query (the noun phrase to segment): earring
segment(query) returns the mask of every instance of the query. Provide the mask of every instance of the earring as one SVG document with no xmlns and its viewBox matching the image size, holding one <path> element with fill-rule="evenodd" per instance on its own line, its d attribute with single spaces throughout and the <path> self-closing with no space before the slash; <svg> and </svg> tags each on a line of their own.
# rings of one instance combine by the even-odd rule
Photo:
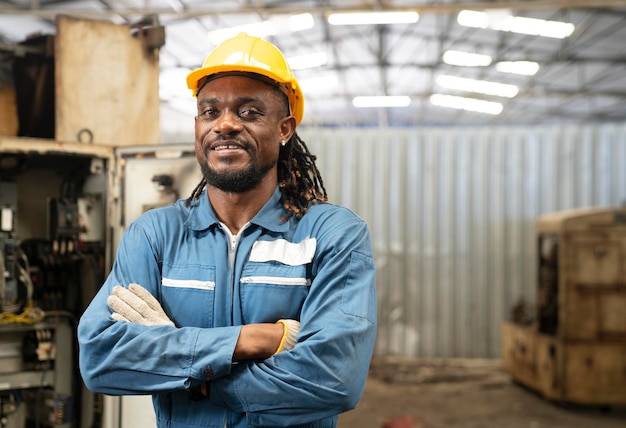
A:
<svg viewBox="0 0 626 428">
<path fill-rule="evenodd" d="M 284 147 L 287 143 L 287 141 L 285 140 L 281 140 L 281 146 L 282 146 Z"/>
</svg>

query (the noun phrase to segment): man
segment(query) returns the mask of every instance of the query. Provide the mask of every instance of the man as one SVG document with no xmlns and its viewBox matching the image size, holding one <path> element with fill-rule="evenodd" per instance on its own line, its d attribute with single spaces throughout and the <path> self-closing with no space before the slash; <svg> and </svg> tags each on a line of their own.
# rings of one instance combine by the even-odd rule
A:
<svg viewBox="0 0 626 428">
<path fill-rule="evenodd" d="M 303 95 L 280 50 L 268 42 L 243 33 L 215 48 L 201 68 L 190 73 L 186 82 L 197 98 L 198 114 L 195 120 L 195 151 L 204 177 L 189 199 L 145 213 L 128 227 L 121 241 L 110 276 L 83 315 L 78 328 L 81 373 L 87 386 L 94 391 L 112 395 L 152 394 L 158 427 L 229 427 L 272 426 L 335 427 L 339 414 L 354 407 L 362 395 L 374 345 L 376 329 L 375 273 L 367 225 L 349 210 L 329 204 L 314 158 L 295 131 L 303 116 Z"/>
</svg>

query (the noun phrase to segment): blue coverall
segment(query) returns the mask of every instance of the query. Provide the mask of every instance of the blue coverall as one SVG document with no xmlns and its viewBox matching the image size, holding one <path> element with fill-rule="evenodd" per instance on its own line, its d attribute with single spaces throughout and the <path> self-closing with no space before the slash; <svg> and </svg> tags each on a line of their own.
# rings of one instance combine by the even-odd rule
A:
<svg viewBox="0 0 626 428">
<path fill-rule="evenodd" d="M 355 407 L 362 395 L 374 346 L 377 322 L 375 272 L 369 232 L 366 223 L 348 209 L 328 203 L 312 205 L 301 219 L 280 220 L 286 214 L 278 187 L 272 197 L 249 223 L 234 237 L 217 217 L 205 192 L 187 208 L 182 200 L 168 206 L 148 211 L 128 226 L 121 240 L 112 270 L 104 284 L 82 316 L 78 328 L 81 373 L 88 389 L 112 395 L 152 395 L 158 428 L 279 426 L 334 427 L 340 413 Z M 287 318 L 300 320 L 301 328 L 295 348 L 261 361 L 231 362 L 240 327 L 245 324 L 274 322 Z M 131 283 L 141 284 L 156 297 L 176 326 L 147 326 L 112 319 L 106 300 L 117 283 L 126 287 Z M 210 384 L 210 396 L 203 400 L 192 400 L 188 389 L 208 380 Z"/>
</svg>

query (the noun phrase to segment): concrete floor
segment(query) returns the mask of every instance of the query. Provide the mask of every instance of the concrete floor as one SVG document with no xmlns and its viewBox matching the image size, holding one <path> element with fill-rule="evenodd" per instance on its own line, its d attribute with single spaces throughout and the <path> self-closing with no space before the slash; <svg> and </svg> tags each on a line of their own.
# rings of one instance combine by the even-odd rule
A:
<svg viewBox="0 0 626 428">
<path fill-rule="evenodd" d="M 340 416 L 339 428 L 507 428 L 626 428 L 626 408 L 604 408 L 555 404 L 545 400 L 533 391 L 527 389 L 512 381 L 509 375 L 502 370 L 498 360 L 418 360 L 387 359 L 374 360 L 364 395 L 357 408 Z"/>
</svg>

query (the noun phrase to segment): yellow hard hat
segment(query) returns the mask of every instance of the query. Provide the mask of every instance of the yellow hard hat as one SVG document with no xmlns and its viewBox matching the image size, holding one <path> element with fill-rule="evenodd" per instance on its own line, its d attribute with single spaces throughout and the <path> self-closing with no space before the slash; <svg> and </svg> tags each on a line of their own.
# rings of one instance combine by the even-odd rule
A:
<svg viewBox="0 0 626 428">
<path fill-rule="evenodd" d="M 188 87 L 192 90 L 194 96 L 198 96 L 199 85 L 204 78 L 221 73 L 240 72 L 257 74 L 268 78 L 278 83 L 280 88 L 288 96 L 291 112 L 296 120 L 296 125 L 301 122 L 304 111 L 304 100 L 301 88 L 281 51 L 271 43 L 257 37 L 250 36 L 245 33 L 239 33 L 238 35 L 223 42 L 210 53 L 201 67 L 190 72 L 186 79 Z"/>
</svg>

